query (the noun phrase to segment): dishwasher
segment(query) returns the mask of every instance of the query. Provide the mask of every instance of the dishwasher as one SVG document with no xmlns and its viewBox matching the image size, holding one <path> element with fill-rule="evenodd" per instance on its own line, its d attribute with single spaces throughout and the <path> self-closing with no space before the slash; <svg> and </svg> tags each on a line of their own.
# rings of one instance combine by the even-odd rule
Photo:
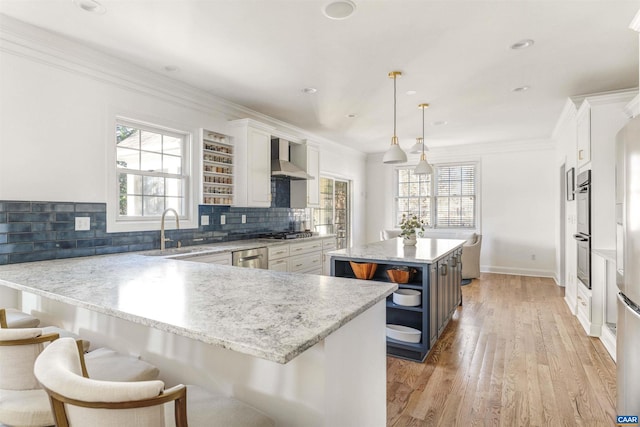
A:
<svg viewBox="0 0 640 427">
<path fill-rule="evenodd" d="M 265 269 L 268 269 L 268 253 L 266 247 L 265 247 L 236 251 L 232 252 L 232 266 Z"/>
</svg>

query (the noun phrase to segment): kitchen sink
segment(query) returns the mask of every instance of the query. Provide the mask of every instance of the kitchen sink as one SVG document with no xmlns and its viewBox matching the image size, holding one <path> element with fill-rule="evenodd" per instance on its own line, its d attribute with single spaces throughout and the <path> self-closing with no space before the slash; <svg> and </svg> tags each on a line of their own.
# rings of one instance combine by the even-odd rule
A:
<svg viewBox="0 0 640 427">
<path fill-rule="evenodd" d="M 171 258 L 181 258 L 184 256 L 191 256 L 195 254 L 199 254 L 214 253 L 221 252 L 220 248 L 203 246 L 189 246 L 187 247 L 175 248 L 171 248 L 163 250 L 164 251 L 158 249 L 150 251 L 142 252 L 139 254 L 146 256 L 153 256 Z"/>
</svg>

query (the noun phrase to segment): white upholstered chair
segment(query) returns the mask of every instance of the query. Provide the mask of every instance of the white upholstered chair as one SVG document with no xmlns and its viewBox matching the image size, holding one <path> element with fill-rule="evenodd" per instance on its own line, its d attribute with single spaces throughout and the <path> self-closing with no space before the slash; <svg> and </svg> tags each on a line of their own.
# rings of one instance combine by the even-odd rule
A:
<svg viewBox="0 0 640 427">
<path fill-rule="evenodd" d="M 480 277 L 480 254 L 482 239 L 482 235 L 474 233 L 463 246 L 461 259 L 462 265 L 462 279 L 471 279 Z"/>
<path fill-rule="evenodd" d="M 42 335 L 42 330 L 37 328 L 26 328 L 12 329 L 0 328 L 0 423 L 13 426 L 48 426 L 54 423 L 53 417 L 47 394 L 40 386 L 33 373 L 34 364 L 43 347 L 44 342 L 50 342 L 58 338 L 57 334 Z"/>
<path fill-rule="evenodd" d="M 389 229 L 385 229 L 380 231 L 380 240 L 390 240 L 392 239 L 400 236 L 401 230 Z"/>
<path fill-rule="evenodd" d="M 37 327 L 40 323 L 39 319 L 26 313 L 24 313 L 18 310 L 10 308 L 6 308 L 0 315 L 0 327 L 5 328 L 33 328 Z"/>
<path fill-rule="evenodd" d="M 83 365 L 83 354 L 72 339 L 62 338 L 47 346 L 36 361 L 34 370 L 35 376 L 49 395 L 54 412 L 57 426 L 64 427 L 70 425 L 100 427 L 120 427 L 133 426 L 137 427 L 173 425 L 180 427 L 187 425 L 187 417 L 191 426 L 201 425 L 208 427 L 220 426 L 231 427 L 239 426 L 265 427 L 274 425 L 272 420 L 250 406 L 231 398 L 221 396 L 213 397 L 201 389 L 191 397 L 192 386 L 179 385 L 166 390 L 162 381 L 123 382 L 101 381 L 88 378 Z"/>
</svg>

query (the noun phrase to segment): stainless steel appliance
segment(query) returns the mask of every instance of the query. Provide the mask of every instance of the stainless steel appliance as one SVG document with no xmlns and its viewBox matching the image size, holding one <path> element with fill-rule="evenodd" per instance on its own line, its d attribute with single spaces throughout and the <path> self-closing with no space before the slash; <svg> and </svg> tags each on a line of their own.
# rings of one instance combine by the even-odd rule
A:
<svg viewBox="0 0 640 427">
<path fill-rule="evenodd" d="M 617 343 L 616 347 L 617 379 L 617 415 L 640 415 L 640 239 L 640 117 L 636 117 L 625 126 L 618 134 L 616 148 L 616 180 L 617 276 L 616 280 L 619 290 L 617 308 Z"/>
<path fill-rule="evenodd" d="M 591 171 L 587 170 L 579 174 L 576 181 L 577 219 L 577 234 L 573 235 L 577 243 L 577 277 L 587 288 L 591 289 L 591 222 L 590 218 L 591 208 Z"/>
<path fill-rule="evenodd" d="M 266 246 L 261 248 L 257 248 L 232 252 L 232 265 L 234 266 L 263 269 L 268 269 L 268 252 Z"/>
</svg>

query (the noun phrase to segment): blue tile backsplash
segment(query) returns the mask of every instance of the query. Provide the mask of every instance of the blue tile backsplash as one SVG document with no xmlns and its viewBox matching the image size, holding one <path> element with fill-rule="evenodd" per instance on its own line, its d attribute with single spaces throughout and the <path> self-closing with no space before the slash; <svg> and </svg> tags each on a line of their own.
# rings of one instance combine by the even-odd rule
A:
<svg viewBox="0 0 640 427">
<path fill-rule="evenodd" d="M 106 203 L 0 201 L 0 265 L 25 262 L 156 249 L 160 248 L 160 231 L 155 231 L 110 233 L 106 233 Z M 174 242 L 167 242 L 167 247 L 174 247 L 179 240 L 183 246 L 215 242 L 250 239 L 264 233 L 290 230 L 293 218 L 305 215 L 305 209 L 275 208 L 244 208 L 221 206 L 199 205 L 199 217 L 208 216 L 210 224 L 193 229 L 175 230 L 166 230 L 166 236 Z M 75 216 L 91 217 L 91 231 L 75 231 Z M 220 225 L 220 217 L 223 213 L 226 218 L 226 225 Z M 242 225 L 241 216 L 246 214 L 246 223 Z M 168 218 L 169 224 L 174 218 Z"/>
</svg>

